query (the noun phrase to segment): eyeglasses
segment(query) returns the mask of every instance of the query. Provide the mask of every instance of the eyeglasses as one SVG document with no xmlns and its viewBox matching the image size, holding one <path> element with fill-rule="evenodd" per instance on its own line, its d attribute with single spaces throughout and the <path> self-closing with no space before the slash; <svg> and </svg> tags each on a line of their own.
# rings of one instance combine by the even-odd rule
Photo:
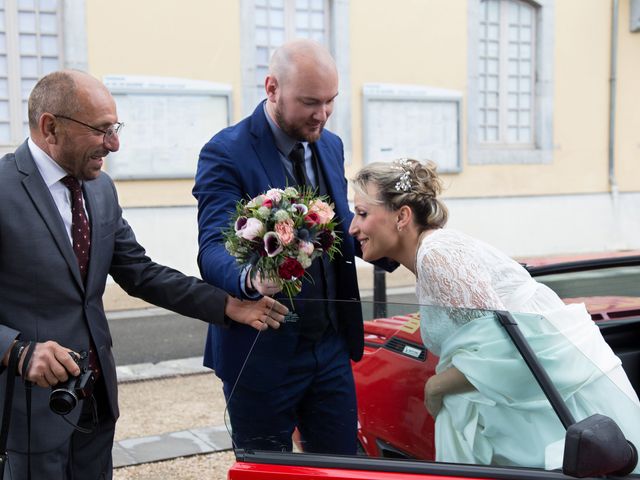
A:
<svg viewBox="0 0 640 480">
<path fill-rule="evenodd" d="M 111 140 L 115 137 L 118 137 L 124 125 L 124 122 L 118 122 L 112 125 L 105 130 L 96 127 L 75 119 L 64 115 L 53 114 L 55 118 L 60 118 L 68 120 L 84 126 L 98 132 L 102 133 L 104 136 L 103 141 Z"/>
</svg>

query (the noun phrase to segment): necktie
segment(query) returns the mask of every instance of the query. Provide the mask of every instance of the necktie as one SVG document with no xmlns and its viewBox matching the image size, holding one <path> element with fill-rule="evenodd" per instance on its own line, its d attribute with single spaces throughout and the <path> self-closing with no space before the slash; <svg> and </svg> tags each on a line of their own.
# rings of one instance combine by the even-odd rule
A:
<svg viewBox="0 0 640 480">
<path fill-rule="evenodd" d="M 77 179 L 71 176 L 66 176 L 60 181 L 71 191 L 72 223 L 72 233 L 73 249 L 76 255 L 82 279 L 85 280 L 88 266 L 90 249 L 90 225 L 85 214 L 82 189 Z"/>
<path fill-rule="evenodd" d="M 297 142 L 289 155 L 289 158 L 293 165 L 294 175 L 299 186 L 304 186 L 306 185 L 311 186 L 311 183 L 308 178 L 305 166 L 305 149 L 303 143 Z"/>
</svg>

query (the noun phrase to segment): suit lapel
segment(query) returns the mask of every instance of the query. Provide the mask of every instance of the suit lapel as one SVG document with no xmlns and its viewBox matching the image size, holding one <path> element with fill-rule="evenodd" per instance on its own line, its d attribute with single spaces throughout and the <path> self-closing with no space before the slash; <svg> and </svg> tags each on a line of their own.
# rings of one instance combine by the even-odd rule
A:
<svg viewBox="0 0 640 480">
<path fill-rule="evenodd" d="M 57 246 L 72 272 L 75 279 L 81 289 L 84 290 L 84 285 L 81 278 L 77 260 L 59 212 L 51 195 L 38 170 L 25 142 L 16 151 L 16 161 L 18 168 L 25 176 L 22 182 L 27 194 L 30 198 L 50 232 Z"/>
<path fill-rule="evenodd" d="M 262 101 L 254 111 L 251 118 L 251 125 L 250 130 L 253 137 L 252 142 L 252 146 L 256 154 L 258 160 L 262 165 L 269 180 L 269 187 L 283 187 L 286 182 L 286 177 L 283 165 L 274 140 L 273 135 L 266 120 Z"/>
<path fill-rule="evenodd" d="M 333 165 L 337 161 L 341 162 L 342 158 L 336 159 L 323 136 L 315 144 L 318 162 L 318 168 L 321 169 L 324 176 L 328 192 L 335 206 L 336 215 L 341 222 L 337 227 L 341 230 L 346 231 L 349 227 L 341 224 L 348 218 L 349 209 L 343 198 L 342 192 L 343 178 L 341 174 L 342 170 L 339 165 Z"/>
</svg>

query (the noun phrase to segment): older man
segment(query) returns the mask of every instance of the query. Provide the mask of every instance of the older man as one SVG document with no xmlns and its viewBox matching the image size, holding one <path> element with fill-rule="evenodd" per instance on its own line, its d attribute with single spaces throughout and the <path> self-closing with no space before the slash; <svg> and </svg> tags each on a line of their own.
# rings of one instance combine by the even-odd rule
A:
<svg viewBox="0 0 640 480">
<path fill-rule="evenodd" d="M 16 381 L 8 447 L 9 451 L 5 479 L 24 479 L 30 462 L 32 479 L 99 479 L 112 477 L 111 450 L 118 411 L 116 374 L 111 339 L 102 301 L 108 273 L 128 293 L 165 308 L 212 323 L 229 325 L 224 314 L 255 328 L 277 327 L 287 309 L 267 298 L 257 303 L 237 300 L 197 279 L 153 262 L 137 242 L 131 228 L 123 218 L 113 181 L 101 171 L 105 155 L 118 150 L 120 129 L 114 100 L 102 83 L 88 74 L 76 71 L 60 71 L 47 75 L 36 84 L 29 98 L 29 118 L 30 136 L 15 152 L 0 159 L 0 352 L 5 368 L 13 348 L 22 347 L 18 372 L 33 383 L 31 409 L 26 409 L 23 381 Z M 50 387 L 80 372 L 70 352 L 87 352 L 89 363 L 96 377 L 93 395 L 70 412 L 65 420 L 49 408 Z M 28 459 L 27 416 L 31 416 L 30 455 Z M 5 384 L 0 383 L 0 398 L 6 400 Z M 86 431 L 73 430 L 73 422 Z"/>
</svg>

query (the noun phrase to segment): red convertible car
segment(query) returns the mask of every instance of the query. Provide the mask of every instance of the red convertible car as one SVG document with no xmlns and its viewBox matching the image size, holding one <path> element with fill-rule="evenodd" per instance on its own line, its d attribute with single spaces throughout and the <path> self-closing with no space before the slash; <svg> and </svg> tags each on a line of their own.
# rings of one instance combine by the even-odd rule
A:
<svg viewBox="0 0 640 480">
<path fill-rule="evenodd" d="M 570 450 L 568 436 L 564 460 L 580 467 L 572 470 L 545 470 L 527 465 L 503 467 L 492 465 L 455 464 L 436 462 L 434 452 L 434 423 L 424 406 L 424 382 L 434 373 L 438 358 L 425 348 L 421 340 L 419 307 L 414 302 L 388 302 L 383 305 L 363 301 L 361 305 L 365 319 L 365 354 L 361 361 L 353 364 L 358 400 L 360 455 L 354 457 L 236 450 L 236 462 L 227 475 L 230 480 L 273 479 L 393 479 L 401 480 L 473 478 L 510 479 L 550 479 L 569 478 L 565 475 L 598 477 L 611 472 L 606 465 L 594 466 L 594 458 L 604 457 L 589 451 Z M 526 262 L 526 267 L 537 280 L 548 285 L 567 303 L 584 303 L 606 340 L 622 361 L 623 366 L 636 391 L 640 392 L 640 251 L 631 254 L 550 262 Z M 513 342 L 514 355 L 522 355 L 522 367 L 530 370 L 566 427 L 570 425 L 563 416 L 566 407 L 555 389 L 553 377 L 537 371 L 541 368 L 536 358 L 529 353 L 527 339 L 517 327 L 514 334 L 511 329 L 519 322 L 508 312 L 487 312 L 499 328 L 505 328 Z M 627 445 L 623 443 L 614 447 L 626 452 Z M 513 442 L 526 442 L 526 438 L 514 438 Z M 629 474 L 628 478 L 640 478 L 640 474 Z M 566 458 L 573 452 L 577 458 Z"/>
</svg>

